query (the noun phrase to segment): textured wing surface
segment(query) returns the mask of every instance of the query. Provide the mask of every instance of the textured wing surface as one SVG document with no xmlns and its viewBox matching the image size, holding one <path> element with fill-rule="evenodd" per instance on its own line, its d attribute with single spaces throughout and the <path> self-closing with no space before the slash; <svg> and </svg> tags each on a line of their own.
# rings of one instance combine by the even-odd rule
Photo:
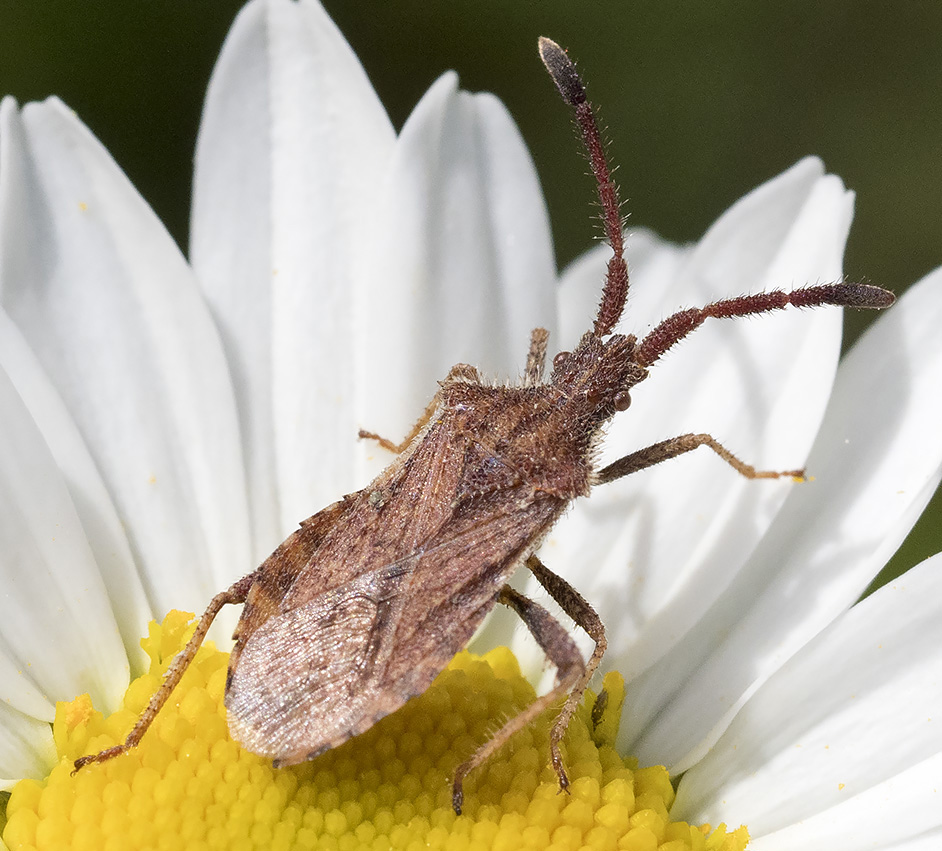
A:
<svg viewBox="0 0 942 851">
<path fill-rule="evenodd" d="M 300 528 L 293 533 L 269 556 L 256 573 L 257 577 L 249 592 L 240 620 L 233 635 L 236 642 L 231 655 L 229 665 L 230 677 L 239 664 L 242 650 L 255 631 L 270 619 L 283 613 L 286 595 L 311 563 L 316 561 L 316 555 L 331 530 L 344 526 L 344 518 L 352 506 L 351 500 L 343 500 L 329 506 L 301 523 Z"/>
<path fill-rule="evenodd" d="M 558 501 L 528 494 L 526 500 L 512 498 L 525 489 L 521 487 L 494 497 L 487 521 L 482 523 L 474 512 L 456 518 L 432 548 L 421 555 L 408 578 L 408 593 L 404 594 L 394 623 L 390 624 L 390 642 L 395 646 L 383 671 L 386 682 L 411 681 L 418 692 L 424 689 L 458 651 L 465 646 L 495 602 L 501 587 L 523 559 L 532 551 L 535 533 L 538 539 L 558 515 Z"/>
<path fill-rule="evenodd" d="M 351 499 L 351 504 L 283 600 L 286 609 L 301 605 L 337 582 L 348 580 L 352 570 L 371 571 L 408 560 L 410 568 L 397 589 L 397 603 L 386 621 L 384 668 L 378 675 L 387 687 L 410 695 L 420 693 L 466 643 L 494 603 L 503 583 L 563 510 L 566 502 L 537 488 L 480 439 L 468 435 L 459 416 L 445 410 L 414 451 Z"/>
<path fill-rule="evenodd" d="M 361 578 L 290 611 L 267 620 L 257 628 L 242 649 L 238 665 L 230 675 L 226 696 L 230 733 L 249 751 L 275 759 L 279 765 L 303 762 L 361 732 L 404 702 L 379 693 L 376 674 L 383 648 L 383 625 L 395 603 L 395 592 L 404 571 L 399 566 Z"/>
</svg>

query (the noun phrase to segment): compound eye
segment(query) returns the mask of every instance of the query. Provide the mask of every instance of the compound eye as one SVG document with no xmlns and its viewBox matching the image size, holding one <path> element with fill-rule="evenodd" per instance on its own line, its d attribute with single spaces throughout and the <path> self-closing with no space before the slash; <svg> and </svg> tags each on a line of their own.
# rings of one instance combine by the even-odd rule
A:
<svg viewBox="0 0 942 851">
<path fill-rule="evenodd" d="M 553 361 L 553 366 L 555 370 L 562 370 L 570 357 L 570 352 L 565 351 L 561 351 L 554 356 Z"/>
<path fill-rule="evenodd" d="M 618 411 L 625 411 L 630 407 L 631 401 L 630 394 L 626 391 L 618 391 L 613 398 L 613 404 L 617 412 Z"/>
</svg>

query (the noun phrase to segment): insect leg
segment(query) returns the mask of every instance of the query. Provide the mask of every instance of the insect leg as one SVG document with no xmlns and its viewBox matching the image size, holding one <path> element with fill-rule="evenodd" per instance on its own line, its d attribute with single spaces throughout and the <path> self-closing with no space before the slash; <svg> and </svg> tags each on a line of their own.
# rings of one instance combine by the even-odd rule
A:
<svg viewBox="0 0 942 851">
<path fill-rule="evenodd" d="M 436 394 L 403 440 L 398 444 L 375 433 L 360 429 L 357 436 L 361 439 L 368 439 L 376 441 L 381 447 L 395 454 L 399 454 L 404 451 L 427 424 L 431 418 L 438 404 L 438 395 Z"/>
<path fill-rule="evenodd" d="M 403 440 L 398 444 L 373 432 L 360 429 L 357 436 L 361 439 L 370 439 L 375 441 L 383 448 L 395 454 L 399 454 L 405 450 L 425 427 L 431 419 L 439 405 L 439 396 L 437 393 L 428 404 L 420 417 Z M 472 366 L 465 364 L 457 364 L 450 370 L 443 383 L 454 380 L 461 380 L 471 382 L 479 382 L 480 378 L 476 369 Z"/>
<path fill-rule="evenodd" d="M 526 562 L 526 566 L 541 585 L 570 618 L 590 636 L 596 645 L 578 680 L 572 689 L 553 726 L 550 739 L 552 761 L 560 782 L 561 788 L 565 789 L 568 785 L 559 750 L 559 744 L 564 736 L 570 720 L 583 696 L 585 689 L 599 665 L 607 647 L 604 626 L 599 616 L 592 607 L 568 582 L 545 567 L 536 555 L 531 555 Z"/>
<path fill-rule="evenodd" d="M 474 752 L 470 758 L 457 767 L 453 786 L 453 806 L 456 813 L 460 814 L 463 801 L 463 779 L 472 770 L 484 762 L 515 733 L 527 725 L 554 702 L 569 691 L 580 678 L 584 667 L 581 655 L 569 634 L 546 609 L 505 584 L 497 600 L 515 610 L 547 656 L 557 668 L 556 683 L 553 689 L 546 694 L 539 697 L 525 709 L 505 723 L 492 738 Z M 568 780 L 560 762 L 554 755 L 554 766 L 560 779 L 561 788 L 568 787 Z"/>
<path fill-rule="evenodd" d="M 649 446 L 625 456 L 602 469 L 596 474 L 596 484 L 607 483 L 686 453 L 704 445 L 708 447 L 742 475 L 750 479 L 791 477 L 797 479 L 804 479 L 804 470 L 776 471 L 759 470 L 739 459 L 708 434 L 685 434 Z"/>
<path fill-rule="evenodd" d="M 548 337 L 548 331 L 543 328 L 536 328 L 531 332 L 530 345 L 528 352 L 524 377 L 524 386 L 536 386 L 542 381 L 544 374 Z"/>
<path fill-rule="evenodd" d="M 172 661 L 162 682 L 123 744 L 108 748 L 96 754 L 85 756 L 75 760 L 73 774 L 88 764 L 107 761 L 136 747 L 180 680 L 192 661 L 215 617 L 225 604 L 243 604 L 255 580 L 254 572 L 235 583 L 228 589 L 214 596 L 199 621 L 193 635 L 184 648 Z"/>
</svg>

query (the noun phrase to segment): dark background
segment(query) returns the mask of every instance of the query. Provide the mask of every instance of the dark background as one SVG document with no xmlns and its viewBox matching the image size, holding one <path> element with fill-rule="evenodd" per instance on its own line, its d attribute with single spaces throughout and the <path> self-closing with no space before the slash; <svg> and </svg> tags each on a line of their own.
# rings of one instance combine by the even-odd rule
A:
<svg viewBox="0 0 942 851">
<path fill-rule="evenodd" d="M 596 232 L 590 217 L 591 188 L 566 115 L 536 55 L 536 37 L 545 33 L 576 56 L 605 126 L 632 223 L 651 227 L 673 241 L 693 241 L 736 198 L 807 154 L 816 154 L 858 194 L 856 216 L 846 256 L 846 274 L 900 291 L 942 262 L 942 3 L 853 0 L 792 3 L 546 0 L 405 0 L 401 2 L 325 0 L 326 6 L 357 52 L 397 128 L 430 83 L 446 68 L 457 68 L 465 89 L 495 91 L 510 108 L 532 150 L 549 203 L 561 267 L 589 245 Z M 0 93 L 13 93 L 21 102 L 58 93 L 107 146 L 180 243 L 186 247 L 192 152 L 205 86 L 223 38 L 241 3 L 236 0 L 173 0 L 138 2 L 52 0 L 30 3 L 0 0 Z M 942 548 L 942 502 L 938 495 L 892 566 L 899 570 Z M 859 333 L 863 316 L 848 319 L 848 336 Z"/>
</svg>

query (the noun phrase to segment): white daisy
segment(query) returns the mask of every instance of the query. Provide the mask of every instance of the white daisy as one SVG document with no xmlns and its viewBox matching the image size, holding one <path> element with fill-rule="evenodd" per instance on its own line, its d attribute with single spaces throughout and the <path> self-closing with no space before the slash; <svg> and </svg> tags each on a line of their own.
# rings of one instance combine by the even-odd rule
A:
<svg viewBox="0 0 942 851">
<path fill-rule="evenodd" d="M 547 327 L 556 349 L 572 346 L 590 322 L 607 250 L 593 250 L 557 279 L 547 218 L 533 165 L 512 121 L 495 97 L 459 92 L 453 73 L 435 82 L 397 137 L 354 54 L 314 0 L 252 0 L 233 24 L 210 85 L 197 150 L 189 263 L 104 149 L 59 101 L 0 107 L 0 572 L 0 778 L 9 789 L 21 778 L 46 778 L 58 759 L 50 727 L 56 704 L 88 691 L 97 709 L 112 712 L 146 661 L 138 642 L 148 622 L 174 607 L 200 611 L 213 594 L 253 568 L 302 518 L 367 482 L 390 458 L 355 437 L 361 426 L 395 438 L 405 433 L 453 362 L 473 362 L 498 379 L 521 371 L 532 326 Z M 942 583 L 935 558 L 851 608 L 923 509 L 942 475 L 939 388 L 942 384 L 942 271 L 915 285 L 838 366 L 841 316 L 834 308 L 707 324 L 661 361 L 607 436 L 605 459 L 685 431 L 709 431 L 751 463 L 768 468 L 807 466 L 813 482 L 747 482 L 703 452 L 598 489 L 560 523 L 541 556 L 597 606 L 610 634 L 606 664 L 629 679 L 619 748 L 682 776 L 673 815 L 690 821 L 749 825 L 754 848 L 928 848 L 941 831 L 939 726 Z M 672 311 L 727 295 L 839 278 L 853 197 L 809 158 L 736 203 L 694 247 L 675 247 L 641 231 L 628 242 L 633 284 L 624 330 L 641 332 Z M 531 651 L 497 620 L 478 641 L 503 637 L 528 659 Z M 232 612 L 215 632 L 223 640 L 235 621 Z"/>
</svg>

